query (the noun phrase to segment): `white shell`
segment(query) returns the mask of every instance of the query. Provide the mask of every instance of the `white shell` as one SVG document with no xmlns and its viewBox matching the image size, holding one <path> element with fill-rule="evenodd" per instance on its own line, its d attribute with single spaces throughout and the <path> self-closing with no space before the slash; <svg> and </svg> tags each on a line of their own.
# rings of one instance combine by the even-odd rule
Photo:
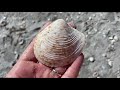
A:
<svg viewBox="0 0 120 90">
<path fill-rule="evenodd" d="M 62 19 L 59 19 L 55 21 L 49 25 L 42 31 L 37 35 L 34 46 L 34 52 L 35 56 L 38 60 L 40 62 L 47 66 L 52 67 L 58 67 L 68 65 L 72 63 L 81 53 L 81 51 L 85 43 L 85 35 L 77 30 L 71 27 Z"/>
<path fill-rule="evenodd" d="M 87 59 L 91 62 L 94 62 L 95 61 L 94 57 L 90 57 Z"/>
</svg>

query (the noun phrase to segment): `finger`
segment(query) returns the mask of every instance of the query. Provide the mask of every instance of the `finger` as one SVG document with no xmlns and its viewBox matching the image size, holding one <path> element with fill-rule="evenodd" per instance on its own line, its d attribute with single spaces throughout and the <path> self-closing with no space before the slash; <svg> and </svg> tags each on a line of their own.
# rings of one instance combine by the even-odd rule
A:
<svg viewBox="0 0 120 90">
<path fill-rule="evenodd" d="M 37 58 L 36 60 L 33 49 L 35 39 L 35 37 L 26 49 L 21 56 L 19 60 L 26 60 L 30 61 L 37 62 Z M 50 21 L 48 22 L 44 25 L 40 31 L 43 30 L 44 30 L 44 28 L 48 26 L 51 22 Z M 39 33 L 40 33 L 40 32 L 39 31 Z"/>
<path fill-rule="evenodd" d="M 62 77 L 63 78 L 76 78 L 77 77 L 80 70 L 81 66 L 83 62 L 84 56 L 82 53 L 72 64 L 67 70 Z"/>
<path fill-rule="evenodd" d="M 73 21 L 72 21 L 68 23 L 68 25 L 76 29 L 77 28 Z"/>
</svg>

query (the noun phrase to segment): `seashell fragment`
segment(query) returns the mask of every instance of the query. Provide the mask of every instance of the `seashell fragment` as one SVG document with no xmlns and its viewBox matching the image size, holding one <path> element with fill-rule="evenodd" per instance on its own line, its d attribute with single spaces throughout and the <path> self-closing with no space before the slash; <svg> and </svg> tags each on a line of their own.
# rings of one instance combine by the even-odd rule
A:
<svg viewBox="0 0 120 90">
<path fill-rule="evenodd" d="M 34 45 L 34 52 L 35 56 L 38 60 L 38 61 L 47 66 L 52 67 L 56 67 L 65 66 L 71 64 L 80 54 L 82 50 L 85 43 L 85 35 L 77 30 L 68 25 L 63 19 L 59 19 L 55 21 L 49 25 L 42 31 L 37 35 Z"/>
<path fill-rule="evenodd" d="M 111 68 L 113 65 L 113 61 L 110 60 L 110 59 L 106 60 L 108 61 L 108 64 Z"/>
<path fill-rule="evenodd" d="M 93 78 L 95 78 L 99 76 L 98 72 L 94 72 L 93 74 Z"/>
<path fill-rule="evenodd" d="M 113 39 L 112 35 L 110 38 L 109 36 L 109 40 L 113 40 Z"/>
<path fill-rule="evenodd" d="M 94 57 L 90 57 L 89 56 L 88 61 L 93 62 L 95 61 Z"/>
<path fill-rule="evenodd" d="M 114 35 L 114 40 L 117 41 L 120 39 L 116 36 L 118 35 Z"/>
</svg>

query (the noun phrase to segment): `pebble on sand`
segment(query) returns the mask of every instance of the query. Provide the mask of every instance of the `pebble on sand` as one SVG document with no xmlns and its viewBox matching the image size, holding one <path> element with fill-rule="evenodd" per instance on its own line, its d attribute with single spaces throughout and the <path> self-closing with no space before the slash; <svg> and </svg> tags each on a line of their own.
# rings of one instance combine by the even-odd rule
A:
<svg viewBox="0 0 120 90">
<path fill-rule="evenodd" d="M 103 57 L 107 57 L 107 54 L 105 53 L 102 54 Z"/>
<path fill-rule="evenodd" d="M 110 44 L 113 44 L 117 41 L 113 39 L 114 40 L 109 41 L 112 43 Z"/>
<path fill-rule="evenodd" d="M 116 41 L 120 40 L 119 39 L 117 35 L 114 35 L 114 40 Z"/>
<path fill-rule="evenodd" d="M 110 35 L 109 40 L 113 40 L 113 37 L 111 36 Z"/>
<path fill-rule="evenodd" d="M 94 57 L 90 57 L 89 56 L 88 61 L 93 62 L 95 61 Z"/>
<path fill-rule="evenodd" d="M 21 39 L 19 43 L 21 45 L 23 45 L 25 41 L 24 39 Z"/>
<path fill-rule="evenodd" d="M 117 35 L 112 35 L 114 36 L 110 36 L 109 39 L 111 43 L 112 44 L 113 44 L 118 41 L 118 39 Z"/>
<path fill-rule="evenodd" d="M 120 78 L 120 75 L 118 73 L 117 78 Z"/>
<path fill-rule="evenodd" d="M 3 17 L 0 21 L 0 26 L 2 27 L 7 25 L 7 23 L 6 18 L 8 17 Z"/>
<path fill-rule="evenodd" d="M 98 76 L 98 77 L 95 78 L 102 78 Z"/>
<path fill-rule="evenodd" d="M 107 61 L 109 66 L 112 67 L 113 65 L 113 60 L 112 62 L 109 58 Z"/>
<path fill-rule="evenodd" d="M 13 67 L 16 63 L 16 61 L 13 61 L 12 64 Z"/>
<path fill-rule="evenodd" d="M 19 57 L 19 54 L 15 51 L 14 50 L 15 58 L 16 59 L 20 58 Z"/>
<path fill-rule="evenodd" d="M 98 72 L 94 72 L 93 75 L 94 78 L 98 77 Z"/>
</svg>

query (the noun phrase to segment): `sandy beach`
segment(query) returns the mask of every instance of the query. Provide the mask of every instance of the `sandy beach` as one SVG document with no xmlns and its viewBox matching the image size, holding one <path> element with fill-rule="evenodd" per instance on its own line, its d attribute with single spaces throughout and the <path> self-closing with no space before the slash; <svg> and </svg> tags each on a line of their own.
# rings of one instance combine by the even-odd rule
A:
<svg viewBox="0 0 120 90">
<path fill-rule="evenodd" d="M 83 51 L 85 58 L 84 62 L 79 74 L 78 78 L 120 78 L 120 27 L 120 13 L 118 12 L 0 12 L 0 77 L 3 78 L 9 71 L 14 65 L 19 57 L 29 44 L 31 41 L 36 35 L 45 22 L 49 20 L 53 21 L 57 19 L 63 19 L 67 21 L 68 22 L 73 21 L 76 25 L 78 30 L 86 35 L 86 44 L 83 50 Z"/>
</svg>

